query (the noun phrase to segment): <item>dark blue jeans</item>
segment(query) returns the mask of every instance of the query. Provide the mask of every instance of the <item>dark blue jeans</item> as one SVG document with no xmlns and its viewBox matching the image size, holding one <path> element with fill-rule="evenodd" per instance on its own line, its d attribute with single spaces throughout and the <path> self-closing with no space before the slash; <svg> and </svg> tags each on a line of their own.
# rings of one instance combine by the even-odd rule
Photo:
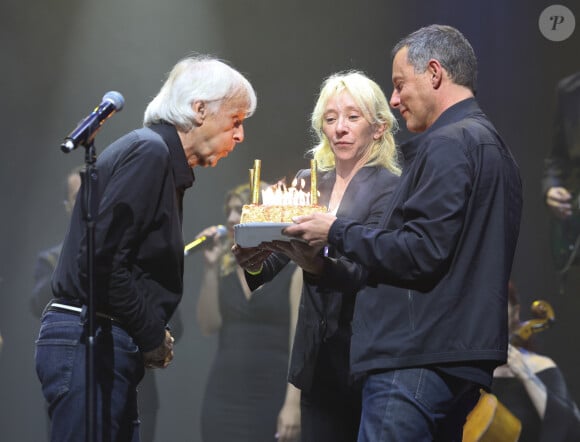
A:
<svg viewBox="0 0 580 442">
<path fill-rule="evenodd" d="M 479 385 L 427 368 L 409 368 L 370 374 L 363 384 L 363 407 L 358 442 L 421 442 L 425 441 L 461 442 L 463 425 L 468 414 L 479 400 Z"/>
<path fill-rule="evenodd" d="M 85 440 L 86 408 L 86 364 L 85 331 L 79 316 L 73 313 L 49 312 L 44 314 L 36 346 L 36 369 L 48 407 L 51 424 L 51 442 L 81 442 Z M 95 425 L 96 435 L 95 440 L 99 442 L 139 442 L 139 424 L 137 404 L 137 386 L 144 374 L 144 366 L 141 354 L 137 346 L 127 332 L 109 320 L 99 318 L 95 335 L 96 419 Z"/>
</svg>

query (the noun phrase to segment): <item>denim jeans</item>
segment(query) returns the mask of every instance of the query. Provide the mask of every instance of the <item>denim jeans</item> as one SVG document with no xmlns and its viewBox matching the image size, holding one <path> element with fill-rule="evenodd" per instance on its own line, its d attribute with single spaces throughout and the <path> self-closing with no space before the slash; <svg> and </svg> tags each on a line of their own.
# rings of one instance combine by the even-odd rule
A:
<svg viewBox="0 0 580 442">
<path fill-rule="evenodd" d="M 358 438 L 358 442 L 414 442 L 433 441 L 450 442 L 454 441 L 461 442 L 463 425 L 467 416 L 479 398 L 479 386 L 474 383 L 464 380 L 427 368 L 411 368 L 394 370 L 370 374 L 366 379 L 363 386 L 363 410 Z"/>
<path fill-rule="evenodd" d="M 44 314 L 36 346 L 36 369 L 48 407 L 51 424 L 51 442 L 81 442 L 85 440 L 86 415 L 86 349 L 85 328 L 80 322 L 80 315 L 50 311 Z M 141 354 L 137 346 L 127 332 L 107 319 L 98 319 L 95 334 L 95 397 L 96 421 L 94 425 L 96 433 L 95 440 L 99 442 L 139 442 L 139 424 L 137 404 L 137 386 L 144 374 L 144 366 Z"/>
</svg>

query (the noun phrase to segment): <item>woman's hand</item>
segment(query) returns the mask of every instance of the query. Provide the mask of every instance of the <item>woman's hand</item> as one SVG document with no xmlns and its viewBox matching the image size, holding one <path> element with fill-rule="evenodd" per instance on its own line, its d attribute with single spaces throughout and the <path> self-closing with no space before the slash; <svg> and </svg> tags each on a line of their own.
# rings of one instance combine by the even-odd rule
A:
<svg viewBox="0 0 580 442">
<path fill-rule="evenodd" d="M 211 266 L 215 266 L 223 254 L 227 252 L 229 246 L 228 242 L 221 239 L 218 231 L 220 227 L 216 226 L 210 226 L 198 233 L 195 238 L 196 239 L 206 236 L 208 239 L 209 244 L 207 246 L 204 244 L 203 254 L 206 265 Z"/>
<path fill-rule="evenodd" d="M 251 273 L 260 271 L 264 261 L 272 252 L 270 250 L 266 250 L 261 247 L 255 247 L 243 248 L 236 244 L 235 243 L 231 250 L 239 266 Z"/>
<path fill-rule="evenodd" d="M 286 401 L 285 402 L 278 416 L 277 425 L 277 431 L 275 436 L 278 440 L 278 442 L 294 442 L 299 440 L 300 432 L 300 423 L 301 415 L 299 401 L 298 403 Z"/>
</svg>

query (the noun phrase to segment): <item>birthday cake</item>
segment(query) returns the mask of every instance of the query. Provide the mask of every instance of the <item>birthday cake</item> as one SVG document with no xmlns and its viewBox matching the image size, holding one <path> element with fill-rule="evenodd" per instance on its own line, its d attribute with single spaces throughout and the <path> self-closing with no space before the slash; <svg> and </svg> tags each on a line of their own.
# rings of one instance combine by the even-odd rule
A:
<svg viewBox="0 0 580 442">
<path fill-rule="evenodd" d="M 292 223 L 292 218 L 298 216 L 307 215 L 318 212 L 325 212 L 327 211 L 326 207 L 318 205 L 267 205 L 249 204 L 243 206 L 240 223 Z"/>
<path fill-rule="evenodd" d="M 318 212 L 327 212 L 326 207 L 317 204 L 318 200 L 318 193 L 316 187 L 316 162 L 311 160 L 310 190 L 304 191 L 304 179 L 298 184 L 295 179 L 291 186 L 287 187 L 283 181 L 262 189 L 260 178 L 261 160 L 255 160 L 253 169 L 250 169 L 250 185 L 252 196 L 252 204 L 243 204 L 240 223 L 234 226 L 234 240 L 240 247 L 255 247 L 262 243 L 278 240 L 287 241 L 291 239 L 283 233 L 284 229 L 293 222 L 294 217 L 312 214 Z M 262 200 L 259 204 L 260 189 Z"/>
</svg>

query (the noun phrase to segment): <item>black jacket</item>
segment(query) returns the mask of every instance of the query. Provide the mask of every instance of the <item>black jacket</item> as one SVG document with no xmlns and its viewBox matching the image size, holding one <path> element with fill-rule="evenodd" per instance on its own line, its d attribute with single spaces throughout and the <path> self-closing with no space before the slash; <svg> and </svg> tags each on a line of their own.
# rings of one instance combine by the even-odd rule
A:
<svg viewBox="0 0 580 442">
<path fill-rule="evenodd" d="M 149 351 L 159 346 L 165 337 L 165 327 L 180 301 L 183 290 L 183 274 L 182 201 L 185 190 L 193 184 L 194 176 L 187 162 L 182 145 L 175 128 L 167 124 L 157 124 L 133 131 L 120 138 L 103 151 L 96 161 L 98 176 L 98 209 L 95 218 L 95 241 L 94 278 L 97 309 L 119 318 L 142 351 Z M 56 298 L 83 304 L 87 302 L 88 275 L 86 230 L 82 212 L 83 203 L 77 201 L 74 207 L 69 227 L 52 281 L 52 289 Z M 85 186 L 83 182 L 76 199 L 83 197 Z"/>
<path fill-rule="evenodd" d="M 355 292 L 338 290 L 319 290 L 316 286 L 304 282 L 289 371 L 289 381 L 302 390 L 309 390 L 316 370 L 320 363 L 318 356 L 320 348 L 331 338 L 335 337 L 333 348 L 333 361 L 324 361 L 324 367 L 332 366 L 334 379 L 340 379 L 341 387 L 345 387 L 349 380 L 349 357 L 350 325 L 354 303 Z M 398 177 L 383 167 L 362 167 L 352 179 L 345 192 L 337 213 L 337 218 L 355 221 L 372 226 L 377 226 L 398 182 Z M 284 255 L 276 254 L 269 257 L 264 264 L 262 273 L 256 276 L 246 275 L 250 288 L 254 289 L 273 278 L 288 261 Z M 320 174 L 318 178 L 318 189 L 320 193 L 320 204 L 327 205 L 336 178 L 335 171 Z M 309 171 L 300 171 L 297 177 L 306 179 L 308 190 L 310 180 Z M 337 253 L 331 246 L 327 254 L 331 257 L 338 257 Z"/>
<path fill-rule="evenodd" d="M 325 275 L 317 281 L 323 287 L 347 287 L 351 290 L 361 283 L 367 285 L 357 296 L 353 324 L 351 352 L 351 368 L 354 374 L 380 369 L 430 365 L 447 367 L 464 364 L 449 371 L 489 386 L 493 366 L 505 362 L 508 341 L 507 318 L 507 290 L 520 224 L 522 193 L 519 171 L 511 154 L 492 125 L 473 99 L 467 99 L 451 107 L 426 131 L 402 146 L 405 162 L 400 183 L 392 198 L 391 208 L 385 213 L 381 229 L 372 229 L 355 222 L 339 219 L 330 227 L 329 242 L 342 254 L 363 266 L 364 271 L 350 272 L 348 265 L 327 260 Z M 478 368 L 485 365 L 484 375 L 460 374 L 465 369 Z"/>
</svg>

